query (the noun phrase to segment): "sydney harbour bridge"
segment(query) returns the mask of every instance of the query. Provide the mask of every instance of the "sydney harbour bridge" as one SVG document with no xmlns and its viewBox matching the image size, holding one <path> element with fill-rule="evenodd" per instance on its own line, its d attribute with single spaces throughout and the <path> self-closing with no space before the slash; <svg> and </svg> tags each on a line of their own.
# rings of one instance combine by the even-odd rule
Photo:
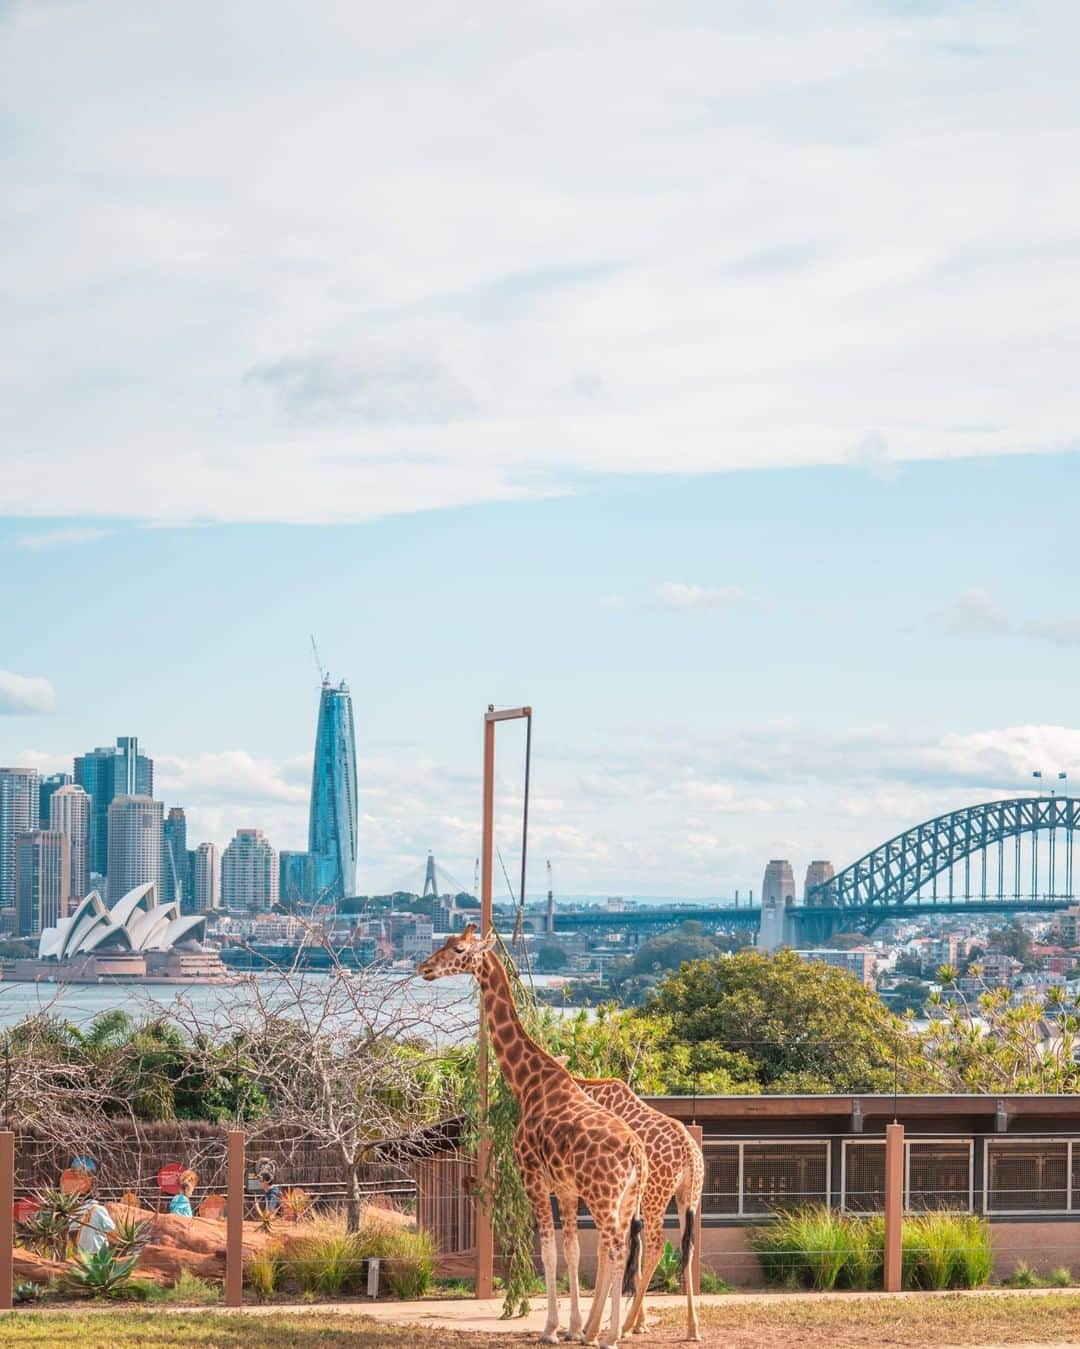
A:
<svg viewBox="0 0 1080 1349">
<path fill-rule="evenodd" d="M 1004 799 L 972 805 L 921 823 L 888 840 L 821 882 L 807 886 L 801 901 L 795 894 L 765 895 L 765 904 L 639 907 L 614 914 L 603 910 L 557 913 L 556 931 L 619 929 L 638 932 L 658 931 L 693 918 L 716 926 L 762 929 L 759 944 L 815 946 L 840 930 L 872 933 L 883 921 L 927 914 L 1003 914 L 1058 911 L 1074 904 L 1074 838 L 1080 823 L 1080 798 L 1052 795 Z"/>
</svg>

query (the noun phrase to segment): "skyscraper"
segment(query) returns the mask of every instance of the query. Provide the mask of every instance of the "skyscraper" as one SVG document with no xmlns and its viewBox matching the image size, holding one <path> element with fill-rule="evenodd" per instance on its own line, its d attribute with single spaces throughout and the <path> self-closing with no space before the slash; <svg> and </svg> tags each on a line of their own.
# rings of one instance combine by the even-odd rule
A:
<svg viewBox="0 0 1080 1349">
<path fill-rule="evenodd" d="M 234 838 L 226 848 L 222 857 L 221 870 L 221 887 L 222 903 L 225 908 L 250 911 L 271 909 L 278 900 L 278 861 L 276 852 L 260 829 L 238 829 Z"/>
<path fill-rule="evenodd" d="M 100 747 L 74 759 L 75 780 L 88 794 L 92 802 L 89 863 L 91 872 L 106 875 L 108 859 L 108 811 L 114 798 L 121 795 L 153 797 L 153 760 L 139 752 L 137 737 L 117 737 L 116 747 Z"/>
<path fill-rule="evenodd" d="M 279 855 L 279 895 L 282 903 L 312 903 L 315 897 L 314 870 L 314 860 L 311 854 L 305 851 L 281 851 Z"/>
<path fill-rule="evenodd" d="M 107 898 L 112 904 L 133 888 L 148 882 L 155 882 L 161 895 L 163 837 L 163 804 L 144 795 L 118 795 L 110 804 L 108 813 Z"/>
<path fill-rule="evenodd" d="M 221 907 L 221 866 L 219 852 L 215 843 L 203 841 L 194 852 L 193 874 L 194 904 L 194 912 L 203 913 Z"/>
<path fill-rule="evenodd" d="M 71 889 L 70 870 L 70 841 L 67 835 L 57 830 L 37 830 L 20 834 L 16 841 L 15 865 L 17 906 L 17 934 L 24 937 L 40 936 L 43 927 L 55 926 L 60 919 L 68 915 Z"/>
<path fill-rule="evenodd" d="M 171 807 L 163 824 L 163 874 L 162 889 L 165 902 L 181 899 L 181 912 L 186 913 L 194 912 L 194 899 L 189 871 L 189 856 L 187 846 L 187 825 L 185 811 L 180 807 Z"/>
<path fill-rule="evenodd" d="M 61 787 L 72 783 L 73 779 L 71 774 L 65 773 L 56 773 L 41 779 L 39 783 L 39 819 L 40 827 L 44 829 L 49 828 L 50 814 L 50 801 L 53 794 Z"/>
<path fill-rule="evenodd" d="M 16 906 L 15 863 L 17 835 L 37 829 L 39 821 L 39 778 L 36 770 L 20 768 L 0 768 L 0 911 L 7 911 L 9 918 L 13 916 Z"/>
<path fill-rule="evenodd" d="M 314 898 L 320 901 L 340 899 L 355 894 L 358 815 L 355 739 L 352 703 L 347 684 L 343 681 L 335 688 L 326 677 L 322 685 L 316 735 L 309 823 L 309 846 L 313 868 Z"/>
<path fill-rule="evenodd" d="M 91 806 L 90 796 L 78 785 L 69 784 L 60 787 L 51 794 L 48 826 L 50 830 L 63 832 L 70 840 L 70 898 L 77 900 L 83 898 L 89 891 L 89 837 Z"/>
</svg>

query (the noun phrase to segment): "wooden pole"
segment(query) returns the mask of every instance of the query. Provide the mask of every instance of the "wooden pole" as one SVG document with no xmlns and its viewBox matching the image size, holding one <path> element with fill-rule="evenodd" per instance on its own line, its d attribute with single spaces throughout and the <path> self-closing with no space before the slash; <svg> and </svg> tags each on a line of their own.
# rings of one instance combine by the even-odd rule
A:
<svg viewBox="0 0 1080 1349">
<path fill-rule="evenodd" d="M 885 1292 L 900 1292 L 902 1285 L 902 1238 L 904 1195 L 904 1160 L 905 1156 L 904 1125 L 894 1122 L 886 1127 L 885 1184 L 884 1276 Z"/>
<path fill-rule="evenodd" d="M 0 1310 L 10 1310 L 13 1305 L 13 1255 L 14 1233 L 14 1182 L 15 1138 L 14 1131 L 0 1131 Z"/>
<path fill-rule="evenodd" d="M 695 1215 L 694 1226 L 694 1240 L 691 1264 L 691 1286 L 696 1297 L 701 1291 L 702 1244 L 702 1215 L 699 1207 Z M 686 1129 L 699 1148 L 703 1148 L 703 1131 L 701 1126 L 697 1124 L 688 1124 Z"/>
<path fill-rule="evenodd" d="M 490 705 L 484 717 L 480 921 L 481 936 L 486 936 L 493 926 L 494 792 L 495 750 L 495 732 L 498 721 L 531 718 L 531 708 L 525 707 L 497 711 Z M 494 1293 L 494 1249 L 490 1214 L 484 1204 L 477 1202 L 475 1217 L 476 1266 L 475 1289 L 477 1298 L 491 1298 Z M 477 1183 L 483 1186 L 487 1182 L 490 1144 L 486 1131 L 486 1120 L 488 1109 L 488 1032 L 484 1016 L 480 1014 L 478 1035 L 478 1098 L 481 1127 L 477 1158 Z"/>
<path fill-rule="evenodd" d="M 231 1307 L 241 1307 L 243 1298 L 243 1230 L 245 1166 L 245 1132 L 234 1128 L 227 1135 L 226 1279 L 225 1284 L 225 1304 Z"/>
<path fill-rule="evenodd" d="M 484 719 L 481 872 L 481 936 L 486 936 L 493 924 L 492 886 L 493 867 L 495 725 L 489 711 Z M 475 1282 L 476 1298 L 490 1299 L 494 1292 L 494 1260 L 493 1237 L 489 1205 L 478 1202 L 475 1218 L 476 1261 Z M 478 1056 L 480 1129 L 477 1162 L 477 1183 L 482 1186 L 487 1184 L 490 1143 L 486 1126 L 488 1110 L 488 1031 L 485 1018 L 481 1009 L 478 1032 Z"/>
</svg>

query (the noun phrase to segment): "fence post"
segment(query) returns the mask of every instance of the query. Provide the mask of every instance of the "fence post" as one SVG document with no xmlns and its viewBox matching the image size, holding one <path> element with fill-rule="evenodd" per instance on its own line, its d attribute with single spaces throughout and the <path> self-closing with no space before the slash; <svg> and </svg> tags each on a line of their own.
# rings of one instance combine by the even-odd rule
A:
<svg viewBox="0 0 1080 1349">
<path fill-rule="evenodd" d="M 0 1310 L 10 1310 L 13 1305 L 13 1272 L 14 1208 L 15 1195 L 14 1186 L 15 1135 L 11 1130 L 0 1131 Z"/>
<path fill-rule="evenodd" d="M 885 1292 L 899 1292 L 902 1285 L 902 1235 L 904 1200 L 904 1125 L 894 1122 L 886 1127 L 885 1172 L 884 1284 Z"/>
<path fill-rule="evenodd" d="M 690 1272 L 691 1286 L 695 1296 L 699 1295 L 701 1290 L 702 1243 L 702 1217 L 700 1202 L 694 1218 L 693 1247 Z M 701 1126 L 697 1124 L 691 1124 L 686 1126 L 688 1133 L 699 1148 L 703 1150 L 703 1131 Z"/>
<path fill-rule="evenodd" d="M 228 1307 L 242 1306 L 243 1274 L 243 1229 L 245 1166 L 245 1133 L 241 1129 L 228 1130 L 227 1139 L 226 1277 L 225 1282 L 225 1302 Z"/>
</svg>

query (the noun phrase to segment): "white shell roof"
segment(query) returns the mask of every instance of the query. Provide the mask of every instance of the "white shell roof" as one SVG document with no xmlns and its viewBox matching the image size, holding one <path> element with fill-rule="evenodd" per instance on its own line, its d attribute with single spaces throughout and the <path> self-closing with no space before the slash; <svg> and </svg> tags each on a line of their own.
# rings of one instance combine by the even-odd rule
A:
<svg viewBox="0 0 1080 1349">
<path fill-rule="evenodd" d="M 181 915 L 176 901 L 159 905 L 155 883 L 151 882 L 137 887 L 126 893 L 110 910 L 97 891 L 93 891 L 82 900 L 71 915 L 42 931 L 39 943 L 38 959 L 68 959 L 103 949 L 168 951 L 179 942 L 190 939 L 205 926 L 205 915 Z"/>
</svg>

